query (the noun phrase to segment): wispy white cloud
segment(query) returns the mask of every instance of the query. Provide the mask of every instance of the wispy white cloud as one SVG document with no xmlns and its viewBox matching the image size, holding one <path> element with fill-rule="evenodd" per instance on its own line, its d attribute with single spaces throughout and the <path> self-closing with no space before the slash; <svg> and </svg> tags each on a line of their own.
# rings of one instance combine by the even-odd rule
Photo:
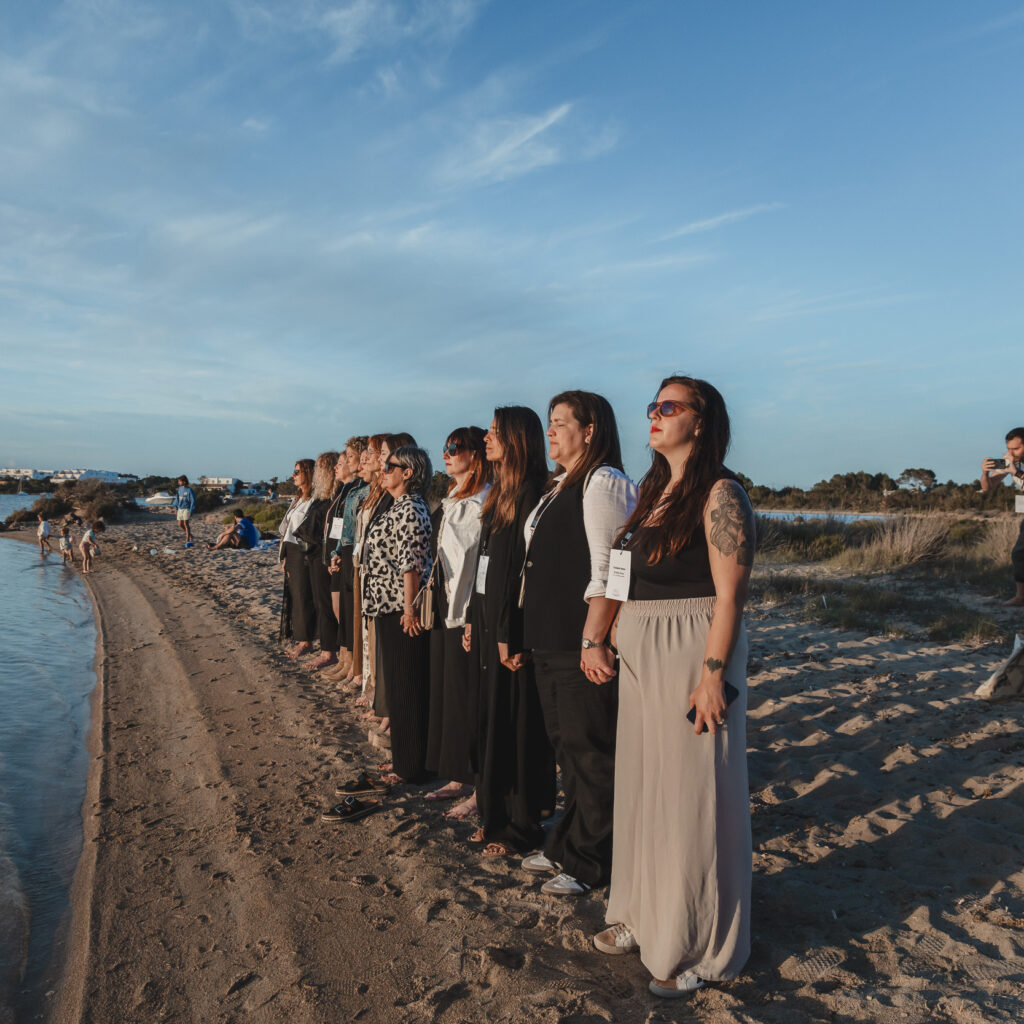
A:
<svg viewBox="0 0 1024 1024">
<path fill-rule="evenodd" d="M 499 182 L 518 177 L 544 167 L 596 158 L 611 149 L 617 141 L 617 133 L 611 124 L 592 132 L 582 121 L 573 122 L 574 103 L 564 102 L 539 114 L 483 117 L 476 121 L 463 139 L 444 156 L 439 167 L 438 178 L 442 184 L 479 184 Z"/>
<path fill-rule="evenodd" d="M 270 125 L 269 120 L 252 117 L 247 117 L 242 124 L 242 128 L 254 134 L 265 134 L 269 129 Z"/>
<path fill-rule="evenodd" d="M 856 290 L 852 290 L 816 296 L 802 296 L 798 293 L 793 293 L 751 315 L 748 322 L 759 322 L 892 306 L 919 300 L 923 296 L 913 293 L 871 296 Z"/>
<path fill-rule="evenodd" d="M 632 273 L 645 273 L 688 269 L 706 264 L 715 259 L 714 254 L 703 252 L 686 252 L 666 256 L 616 262 L 595 267 L 588 270 L 583 274 L 585 278 L 612 274 L 621 275 Z"/>
<path fill-rule="evenodd" d="M 713 231 L 719 228 L 746 220 L 757 215 L 774 211 L 784 208 L 784 204 L 777 202 L 770 202 L 734 210 L 708 218 L 690 222 L 659 237 L 655 241 L 662 242 L 689 235 Z"/>
</svg>

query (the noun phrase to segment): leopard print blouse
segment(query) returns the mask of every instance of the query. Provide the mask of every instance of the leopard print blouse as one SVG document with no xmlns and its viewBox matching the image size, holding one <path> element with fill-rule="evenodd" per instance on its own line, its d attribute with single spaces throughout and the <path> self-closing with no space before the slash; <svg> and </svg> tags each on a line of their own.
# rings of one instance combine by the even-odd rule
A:
<svg viewBox="0 0 1024 1024">
<path fill-rule="evenodd" d="M 404 610 L 404 573 L 414 569 L 419 575 L 418 589 L 425 583 L 431 567 L 430 541 L 432 529 L 429 509 L 424 499 L 419 494 L 406 494 L 399 498 L 388 511 L 374 521 L 367 532 L 360 555 L 361 597 L 363 614 L 371 618 Z"/>
</svg>

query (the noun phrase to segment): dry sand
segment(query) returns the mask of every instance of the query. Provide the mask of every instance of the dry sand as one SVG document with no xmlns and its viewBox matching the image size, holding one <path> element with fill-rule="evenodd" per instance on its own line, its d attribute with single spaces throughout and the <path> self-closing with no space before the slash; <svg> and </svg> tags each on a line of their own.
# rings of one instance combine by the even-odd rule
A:
<svg viewBox="0 0 1024 1024">
<path fill-rule="evenodd" d="M 421 798 L 427 787 L 406 787 L 360 824 L 326 825 L 318 821 L 338 782 L 377 762 L 350 702 L 281 658 L 275 645 L 280 577 L 274 553 L 184 551 L 174 524 L 154 514 L 141 523 L 110 528 L 91 581 L 102 637 L 95 769 L 85 809 L 86 851 L 76 881 L 72 952 L 56 1020 L 63 1022 L 210 1021 L 575 1021 L 845 1022 L 1016 1021 L 1024 988 L 1024 738 L 1021 703 L 990 706 L 970 695 L 1003 655 L 1002 649 L 846 634 L 802 623 L 775 609 L 752 607 L 749 745 L 754 842 L 754 950 L 743 976 L 675 1003 L 655 1001 L 636 957 L 609 958 L 591 949 L 590 936 L 603 924 L 604 894 L 571 901 L 544 896 L 516 862 L 484 862 L 465 840 L 473 825 L 452 825 Z M 196 524 L 199 540 L 215 535 L 215 520 Z M 148 555 L 172 540 L 176 554 Z"/>
</svg>

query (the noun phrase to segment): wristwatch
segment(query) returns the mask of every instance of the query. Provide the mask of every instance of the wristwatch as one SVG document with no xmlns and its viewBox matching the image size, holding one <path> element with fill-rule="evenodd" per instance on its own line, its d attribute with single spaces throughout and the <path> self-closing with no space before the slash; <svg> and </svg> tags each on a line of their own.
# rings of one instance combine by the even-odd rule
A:
<svg viewBox="0 0 1024 1024">
<path fill-rule="evenodd" d="M 603 641 L 594 641 L 584 637 L 582 640 L 582 649 L 587 650 L 606 646 Z"/>
</svg>

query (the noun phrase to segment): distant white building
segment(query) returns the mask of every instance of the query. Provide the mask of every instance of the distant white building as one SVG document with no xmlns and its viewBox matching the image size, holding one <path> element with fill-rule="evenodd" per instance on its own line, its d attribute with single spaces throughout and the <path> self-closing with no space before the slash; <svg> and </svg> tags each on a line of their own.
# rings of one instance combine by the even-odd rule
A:
<svg viewBox="0 0 1024 1024">
<path fill-rule="evenodd" d="M 41 480 L 54 476 L 54 471 L 50 470 L 41 470 L 30 468 L 17 468 L 9 467 L 7 468 L 0 468 L 0 477 L 5 477 L 28 480 Z"/>
<path fill-rule="evenodd" d="M 201 476 L 198 485 L 213 489 L 221 489 L 233 491 L 240 482 L 240 478 Z"/>
<path fill-rule="evenodd" d="M 76 468 L 62 470 L 53 474 L 52 483 L 72 482 L 95 479 L 105 483 L 122 484 L 135 480 L 135 476 L 121 476 L 118 472 Z"/>
</svg>

